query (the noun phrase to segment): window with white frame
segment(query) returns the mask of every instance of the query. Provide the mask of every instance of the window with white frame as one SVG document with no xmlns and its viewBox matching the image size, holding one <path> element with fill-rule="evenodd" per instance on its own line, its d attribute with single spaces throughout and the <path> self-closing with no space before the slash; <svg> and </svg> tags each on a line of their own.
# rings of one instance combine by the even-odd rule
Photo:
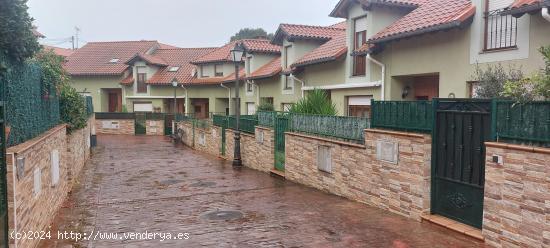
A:
<svg viewBox="0 0 550 248">
<path fill-rule="evenodd" d="M 353 42 L 354 46 L 354 50 L 358 49 L 367 43 L 367 17 L 361 17 L 353 20 L 354 24 L 354 40 Z M 354 56 L 353 63 L 353 76 L 364 76 L 366 73 L 366 57 L 363 55 Z"/>
<path fill-rule="evenodd" d="M 517 44 L 518 19 L 510 14 L 506 13 L 505 9 L 513 3 L 513 0 L 486 0 L 485 4 L 484 21 L 485 28 L 484 33 L 484 50 L 486 51 L 516 48 Z"/>
<path fill-rule="evenodd" d="M 200 73 L 200 77 L 203 78 L 208 77 L 205 72 L 205 69 L 203 65 L 200 65 L 199 67 Z"/>
<path fill-rule="evenodd" d="M 294 81 L 293 79 L 290 75 L 287 75 L 286 77 L 285 75 L 283 88 L 285 90 L 292 90 L 294 85 Z"/>
<path fill-rule="evenodd" d="M 246 82 L 246 90 L 248 93 L 252 93 L 253 91 L 253 84 L 248 82 Z"/>
<path fill-rule="evenodd" d="M 247 115 L 255 115 L 256 113 L 256 106 L 254 102 L 247 102 L 246 105 L 247 111 Z"/>
<path fill-rule="evenodd" d="M 224 75 L 223 70 L 223 64 L 215 64 L 214 66 L 215 76 L 218 77 L 222 77 Z"/>
<path fill-rule="evenodd" d="M 140 66 L 136 68 L 137 72 L 137 93 L 146 93 L 148 92 L 147 83 L 146 85 L 147 77 L 147 67 L 141 66 Z"/>
<path fill-rule="evenodd" d="M 291 60 L 290 62 L 290 54 L 289 54 L 292 47 L 292 45 L 289 45 L 284 47 L 284 65 L 282 65 L 286 68 L 288 68 L 292 62 Z"/>
</svg>

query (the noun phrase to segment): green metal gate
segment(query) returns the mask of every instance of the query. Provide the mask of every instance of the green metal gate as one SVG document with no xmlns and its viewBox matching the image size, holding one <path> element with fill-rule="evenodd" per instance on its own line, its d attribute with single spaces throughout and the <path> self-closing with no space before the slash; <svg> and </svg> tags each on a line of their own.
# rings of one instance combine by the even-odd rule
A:
<svg viewBox="0 0 550 248">
<path fill-rule="evenodd" d="M 137 113 L 136 111 L 135 116 L 135 135 L 145 135 L 146 133 L 146 113 Z"/>
<path fill-rule="evenodd" d="M 435 123 L 433 131 L 432 168 L 432 198 L 431 205 L 432 213 L 444 216 L 481 229 L 482 224 L 485 171 L 485 147 L 484 142 L 491 140 L 491 101 L 466 99 L 460 100 L 434 99 Z"/>
<path fill-rule="evenodd" d="M 8 247 L 9 240 L 8 237 L 8 217 L 7 184 L 6 173 L 7 175 L 6 152 L 6 145 L 5 145 L 7 141 L 5 135 L 5 118 L 4 105 L 2 101 L 0 101 L 0 247 Z"/>
<path fill-rule="evenodd" d="M 289 125 L 289 120 L 287 116 L 282 115 L 277 117 L 276 115 L 274 128 L 275 132 L 275 142 L 274 153 L 275 169 L 279 171 L 285 171 L 285 133 L 288 129 Z"/>
<path fill-rule="evenodd" d="M 220 148 L 221 152 L 221 155 L 224 156 L 226 155 L 226 128 L 227 127 L 223 126 L 221 128 L 221 144 Z"/>
<path fill-rule="evenodd" d="M 173 126 L 173 122 L 175 119 L 175 114 L 164 114 L 164 135 L 172 135 Z"/>
</svg>

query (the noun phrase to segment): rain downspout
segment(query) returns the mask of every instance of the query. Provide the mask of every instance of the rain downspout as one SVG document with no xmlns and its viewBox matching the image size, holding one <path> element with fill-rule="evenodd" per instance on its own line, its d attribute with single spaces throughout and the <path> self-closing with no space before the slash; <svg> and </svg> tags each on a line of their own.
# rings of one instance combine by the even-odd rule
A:
<svg viewBox="0 0 550 248">
<path fill-rule="evenodd" d="M 302 80 L 298 78 L 293 74 L 290 74 L 290 77 L 295 80 L 300 82 L 302 86 L 301 87 L 301 98 L 304 98 L 304 92 L 305 82 Z"/>
<path fill-rule="evenodd" d="M 546 21 L 550 22 L 550 16 L 549 7 L 544 7 L 541 12 L 542 12 L 542 16 Z"/>
<path fill-rule="evenodd" d="M 231 88 L 226 86 L 222 83 L 219 85 L 223 88 L 227 89 L 228 91 L 228 98 L 229 96 L 228 101 L 229 113 L 233 113 L 231 111 L 231 105 L 232 99 L 231 92 Z"/>
<path fill-rule="evenodd" d="M 189 106 L 188 101 L 189 101 L 188 96 L 188 89 L 184 86 L 183 85 L 181 86 L 185 91 L 185 110 L 184 108 L 185 114 L 189 113 L 188 110 L 189 107 L 188 104 Z"/>
<path fill-rule="evenodd" d="M 382 68 L 381 91 L 381 100 L 384 101 L 385 99 L 385 65 L 379 61 L 373 58 L 372 58 L 370 54 L 367 54 L 366 57 L 367 59 L 380 66 Z"/>
</svg>

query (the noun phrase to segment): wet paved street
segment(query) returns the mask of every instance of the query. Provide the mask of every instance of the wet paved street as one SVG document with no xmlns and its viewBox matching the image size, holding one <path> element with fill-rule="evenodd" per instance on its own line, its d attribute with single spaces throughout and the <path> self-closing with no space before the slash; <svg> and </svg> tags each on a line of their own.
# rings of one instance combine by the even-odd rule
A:
<svg viewBox="0 0 550 248">
<path fill-rule="evenodd" d="M 250 169 L 234 170 L 229 163 L 214 157 L 202 154 L 182 146 L 175 146 L 165 137 L 99 136 L 99 145 L 92 160 L 87 166 L 70 198 L 52 226 L 52 240 L 42 242 L 41 247 L 241 247 L 479 247 L 481 243 L 431 224 L 420 223 L 371 207 L 273 177 Z M 189 233 L 188 239 L 174 240 L 139 240 L 118 236 L 116 240 L 85 240 L 77 242 L 56 239 L 58 230 L 88 234 L 92 232 L 127 234 L 131 232 L 168 233 L 175 235 Z"/>
</svg>

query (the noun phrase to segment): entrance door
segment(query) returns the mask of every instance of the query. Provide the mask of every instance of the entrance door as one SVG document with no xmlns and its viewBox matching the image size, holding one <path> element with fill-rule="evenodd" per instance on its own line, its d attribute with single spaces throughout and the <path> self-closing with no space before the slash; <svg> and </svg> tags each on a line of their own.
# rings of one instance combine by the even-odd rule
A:
<svg viewBox="0 0 550 248">
<path fill-rule="evenodd" d="M 145 135 L 146 133 L 146 113 L 144 112 L 136 112 L 135 115 L 135 135 Z"/>
<path fill-rule="evenodd" d="M 109 92 L 108 95 L 108 111 L 111 112 L 118 112 L 119 106 L 118 107 L 119 100 L 118 93 L 114 92 Z"/>
<path fill-rule="evenodd" d="M 432 212 L 478 228 L 482 226 L 485 171 L 485 147 L 484 142 L 491 140 L 491 101 L 463 100 L 455 100 L 437 99 L 434 106 L 436 124 L 433 135 L 432 178 Z"/>
</svg>

